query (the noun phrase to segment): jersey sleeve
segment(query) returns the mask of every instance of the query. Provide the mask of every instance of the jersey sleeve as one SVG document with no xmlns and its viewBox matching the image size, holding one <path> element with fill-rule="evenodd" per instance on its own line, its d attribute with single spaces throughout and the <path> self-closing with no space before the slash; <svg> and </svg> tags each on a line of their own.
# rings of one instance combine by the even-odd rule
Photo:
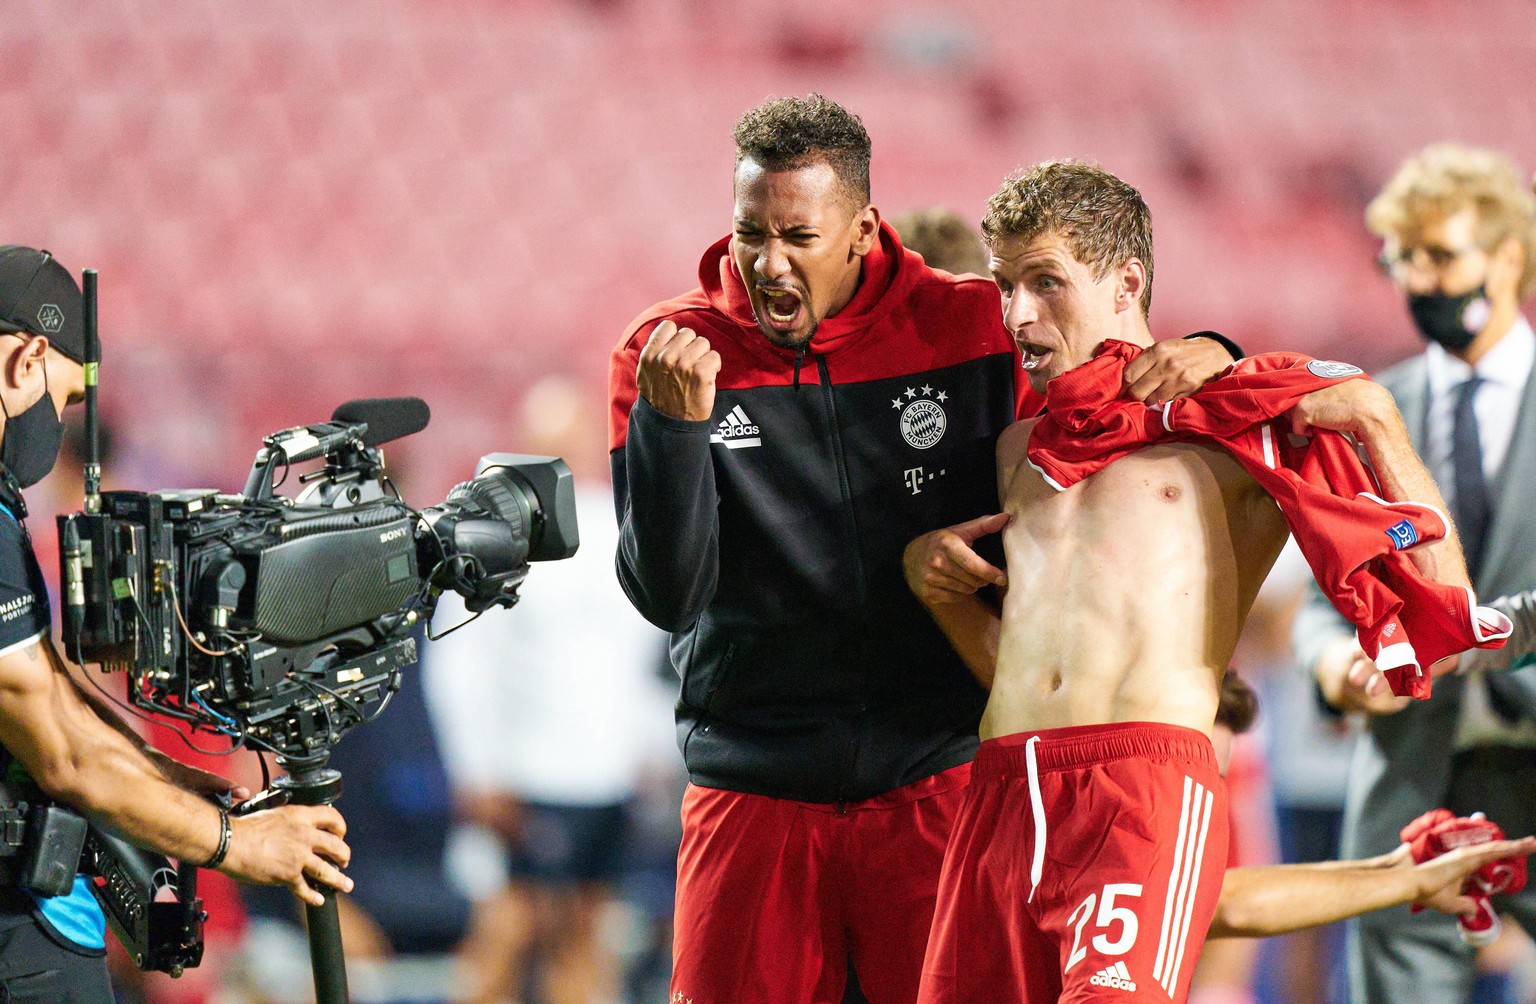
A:
<svg viewBox="0 0 1536 1004">
<path fill-rule="evenodd" d="M 635 325 L 612 356 L 610 373 L 611 467 L 619 532 L 616 568 L 619 581 L 636 609 L 650 622 L 667 631 L 682 631 L 695 622 L 713 597 L 719 578 L 719 526 L 714 466 L 710 451 L 711 421 L 686 421 L 659 412 L 638 394 L 634 376 L 640 348 L 657 322 L 650 318 Z"/>
<path fill-rule="evenodd" d="M 50 615 L 46 585 L 28 536 L 21 526 L 8 513 L 0 512 L 0 657 L 29 644 L 49 631 Z"/>
<path fill-rule="evenodd" d="M 617 564 L 618 579 L 637 610 L 649 621 L 667 631 L 682 631 L 696 621 L 713 597 L 719 574 L 719 524 L 713 463 L 709 450 L 710 421 L 691 422 L 664 415 L 640 398 L 631 413 L 626 445 L 612 454 L 612 473 L 620 530 Z"/>
</svg>

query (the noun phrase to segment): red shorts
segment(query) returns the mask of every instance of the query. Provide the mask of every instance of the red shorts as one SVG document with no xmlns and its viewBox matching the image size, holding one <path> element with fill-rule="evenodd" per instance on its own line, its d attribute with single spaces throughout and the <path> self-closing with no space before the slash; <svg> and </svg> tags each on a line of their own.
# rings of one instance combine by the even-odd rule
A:
<svg viewBox="0 0 1536 1004">
<path fill-rule="evenodd" d="M 1226 795 L 1208 738 L 1193 730 L 1163 724 L 1133 723 L 1021 733 L 982 743 L 946 856 L 932 933 L 924 965 L 920 1004 L 973 1004 L 979 1002 L 1183 1001 L 1219 895 L 1228 842 Z"/>
<path fill-rule="evenodd" d="M 870 1004 L 911 1004 L 915 1001 L 945 847 L 971 772 L 968 763 L 868 800 L 844 805 L 807 803 L 690 785 L 685 794 L 676 904 L 672 1000 L 710 1004 L 841 1004 L 850 957 Z"/>
</svg>

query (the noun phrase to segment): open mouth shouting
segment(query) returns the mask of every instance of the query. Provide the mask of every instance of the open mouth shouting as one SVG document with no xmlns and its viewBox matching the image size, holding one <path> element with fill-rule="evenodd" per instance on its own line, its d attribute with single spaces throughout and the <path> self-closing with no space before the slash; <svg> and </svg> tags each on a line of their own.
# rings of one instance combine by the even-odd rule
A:
<svg viewBox="0 0 1536 1004">
<path fill-rule="evenodd" d="M 762 308 L 760 319 L 769 328 L 776 332 L 787 334 L 793 333 L 801 327 L 806 309 L 803 296 L 796 290 L 786 287 L 759 284 L 756 288 L 761 298 Z"/>
</svg>

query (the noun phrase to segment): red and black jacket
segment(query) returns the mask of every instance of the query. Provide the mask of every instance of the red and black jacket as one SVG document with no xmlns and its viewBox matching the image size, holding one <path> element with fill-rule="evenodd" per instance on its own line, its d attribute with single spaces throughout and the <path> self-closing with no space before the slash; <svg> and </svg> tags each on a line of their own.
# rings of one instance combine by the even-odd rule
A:
<svg viewBox="0 0 1536 1004">
<path fill-rule="evenodd" d="M 680 744 L 693 781 L 701 785 L 822 803 L 867 799 L 970 760 L 986 695 L 904 583 L 900 559 L 907 542 L 924 532 L 996 511 L 995 440 L 1030 396 L 991 281 L 932 270 L 882 225 L 880 244 L 864 259 L 862 285 L 847 307 L 822 322 L 804 354 L 773 347 L 758 329 L 726 238 L 711 247 L 701 263 L 699 289 L 651 308 L 632 323 L 611 358 L 611 457 L 621 536 L 617 564 L 620 581 L 640 612 L 672 634 L 672 657 L 683 678 L 677 716 Z M 723 358 L 713 417 L 704 423 L 671 419 L 638 397 L 634 380 L 638 356 L 655 325 L 667 318 L 706 337 Z"/>
</svg>

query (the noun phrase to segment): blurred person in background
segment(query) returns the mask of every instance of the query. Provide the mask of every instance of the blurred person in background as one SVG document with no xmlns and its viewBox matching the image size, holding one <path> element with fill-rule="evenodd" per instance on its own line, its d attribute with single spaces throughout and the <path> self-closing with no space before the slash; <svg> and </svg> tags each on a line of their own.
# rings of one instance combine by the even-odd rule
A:
<svg viewBox="0 0 1536 1004">
<path fill-rule="evenodd" d="M 99 693 L 84 688 L 52 642 L 49 600 L 27 528 L 21 490 L 38 482 L 54 467 L 62 438 L 64 409 L 83 400 L 85 391 L 83 301 L 73 277 L 47 252 L 12 245 L 0 248 L 0 404 L 6 418 L 0 433 L 0 741 L 5 749 L 5 801 L 37 803 L 40 795 L 115 829 L 145 849 L 220 870 L 242 881 L 286 885 L 307 903 L 321 904 L 325 897 L 311 882 L 345 891 L 353 885 L 340 870 L 350 860 L 342 817 L 333 807 L 289 805 L 236 818 L 206 799 L 217 794 L 245 798 L 249 793 L 225 779 L 174 761 L 145 744 Z M 105 956 L 105 919 L 82 874 L 65 895 L 42 897 L 19 885 L 13 870 L 0 889 L 0 998 L 12 1002 L 111 1002 Z"/>
<path fill-rule="evenodd" d="M 967 273 L 988 276 L 987 254 L 978 233 L 959 213 L 943 207 L 910 210 L 891 218 L 890 223 L 906 248 L 919 254 L 930 267 L 958 275 Z"/>
<path fill-rule="evenodd" d="M 1233 666 L 1244 666 L 1244 677 L 1230 671 L 1223 681 L 1213 737 L 1227 790 L 1229 809 L 1228 869 L 1277 864 L 1273 804 L 1262 740 L 1250 730 L 1257 716 L 1257 699 L 1246 680 L 1263 680 L 1264 658 L 1278 636 L 1287 651 L 1291 609 L 1278 602 L 1269 587 L 1277 577 L 1271 572 L 1252 607 L 1232 659 Z M 1201 1004 L 1233 1004 L 1249 1000 L 1260 969 L 1261 942 L 1254 939 L 1224 938 L 1204 945 L 1191 984 L 1191 1000 Z M 1240 725 L 1224 734 L 1223 723 Z"/>
<path fill-rule="evenodd" d="M 1427 348 L 1378 378 L 1394 395 L 1419 452 L 1447 496 L 1478 595 L 1506 597 L 1488 604 L 1514 613 L 1509 599 L 1536 581 L 1536 378 L 1536 336 L 1520 308 L 1536 283 L 1533 249 L 1536 199 L 1507 157 L 1493 151 L 1441 143 L 1409 157 L 1367 209 L 1367 225 L 1383 240 L 1382 267 L 1405 299 Z M 1425 703 L 1395 698 L 1332 606 L 1314 589 L 1297 617 L 1294 634 L 1298 662 L 1312 670 L 1326 702 L 1340 711 L 1363 711 L 1369 718 L 1351 765 L 1343 829 L 1343 856 L 1357 859 L 1385 853 L 1396 845 L 1400 829 L 1428 809 L 1443 804 L 1460 816 L 1483 810 L 1516 837 L 1536 832 L 1536 667 L 1442 678 Z M 1442 915 L 1395 909 L 1365 916 L 1349 928 L 1349 971 L 1353 999 L 1366 1004 L 1404 1000 L 1465 1001 L 1474 984 L 1474 950 L 1459 937 L 1455 921 Z M 1536 889 L 1493 901 L 1530 932 L 1536 922 Z"/>
<path fill-rule="evenodd" d="M 482 982 L 475 948 L 494 932 L 473 931 L 470 901 L 449 880 L 444 856 L 452 815 L 449 787 L 426 707 L 420 675 L 413 666 L 406 671 L 382 721 L 351 731 L 333 749 L 327 765 L 341 772 L 343 792 L 339 805 L 348 811 L 349 841 L 354 851 L 352 894 L 338 898 L 338 916 L 352 993 L 358 1000 L 480 1000 L 471 994 Z M 242 988 L 258 1001 L 304 999 L 311 988 L 307 942 L 301 919 L 289 901 L 259 888 L 244 891 L 251 919 L 237 971 Z M 455 974 L 451 956 L 461 952 L 467 965 Z M 470 995 L 458 997 L 455 983 L 472 989 Z"/>
<path fill-rule="evenodd" d="M 985 694 L 904 585 L 900 556 L 913 536 L 995 511 L 995 437 L 1024 410 L 1036 410 L 990 280 L 935 271 L 906 249 L 869 199 L 870 136 L 856 117 L 825 97 L 773 99 L 737 122 L 733 235 L 708 249 L 699 267 L 699 289 L 646 310 L 627 329 L 611 361 L 611 457 L 621 534 L 617 563 L 624 589 L 647 620 L 672 632 L 672 657 L 682 676 L 676 732 L 692 780 L 684 800 L 672 987 L 675 1001 L 790 1004 L 841 998 L 852 961 L 863 994 L 875 1004 L 915 1001 L 944 848 L 970 771 Z M 1133 397 L 1162 400 L 1197 387 L 1233 361 L 1222 342 L 1198 339 L 1160 344 L 1128 383 Z"/>
<path fill-rule="evenodd" d="M 545 1004 L 602 1004 L 617 999 L 622 975 L 613 916 L 617 889 L 628 863 L 630 813 L 659 729 L 665 730 L 669 700 L 654 673 L 665 639 L 632 609 L 618 586 L 611 560 L 618 540 L 596 409 L 569 380 L 551 376 L 528 390 L 516 428 L 520 449 L 564 457 L 576 483 L 580 548 L 572 559 L 535 565 L 512 612 L 493 609 L 471 622 L 461 603 L 446 595 L 433 621 L 439 638 L 426 646 L 427 680 L 462 815 L 495 838 L 506 854 L 507 886 L 488 893 L 498 905 L 505 935 L 503 972 L 493 980 L 507 997 Z M 501 862 L 480 865 L 482 873 L 494 873 Z"/>
</svg>

